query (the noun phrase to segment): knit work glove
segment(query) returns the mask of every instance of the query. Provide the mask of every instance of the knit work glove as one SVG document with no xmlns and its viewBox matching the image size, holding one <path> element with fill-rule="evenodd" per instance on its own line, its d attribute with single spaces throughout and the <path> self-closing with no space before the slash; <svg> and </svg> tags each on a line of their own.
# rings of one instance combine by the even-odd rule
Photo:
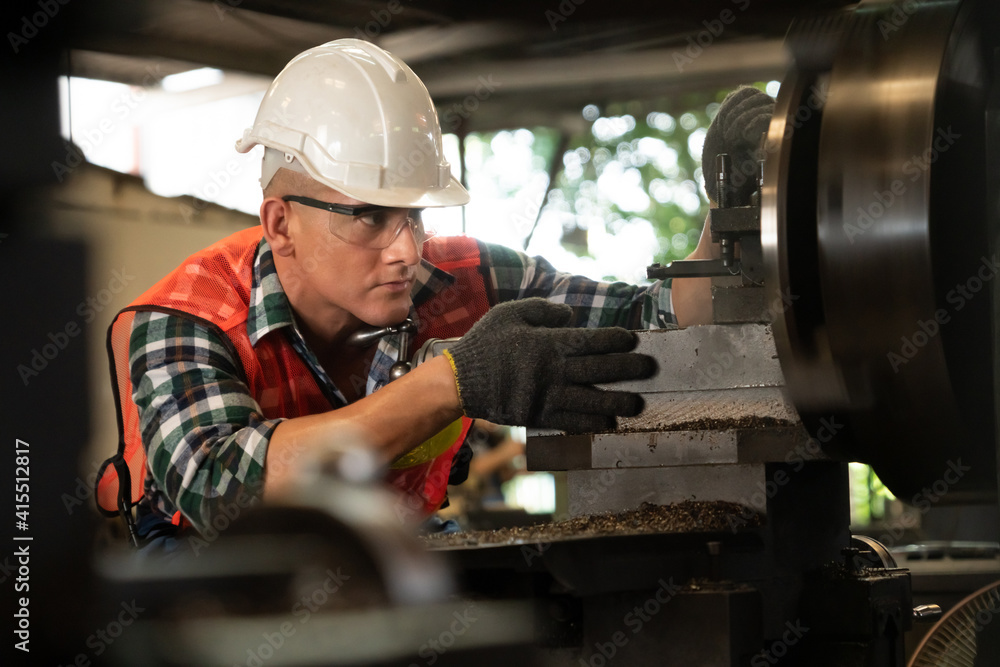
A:
<svg viewBox="0 0 1000 667">
<path fill-rule="evenodd" d="M 756 176 L 758 169 L 758 161 L 765 156 L 761 149 L 762 137 L 769 127 L 775 104 L 770 96 L 756 88 L 745 86 L 730 93 L 722 103 L 707 132 L 703 146 L 702 165 L 706 191 L 713 202 L 720 202 L 716 177 L 716 156 L 721 153 L 729 154 L 733 171 L 730 181 L 730 205 L 749 205 L 751 195 L 756 189 Z"/>
<path fill-rule="evenodd" d="M 635 416 L 643 410 L 644 402 L 638 393 L 597 389 L 593 384 L 645 378 L 655 373 L 656 365 L 652 357 L 632 352 L 638 341 L 636 334 L 621 328 L 568 328 L 573 312 L 571 306 L 552 303 L 539 297 L 502 303 L 490 310 L 469 332 L 445 352 L 454 371 L 463 410 L 468 417 L 483 418 L 496 423 L 558 429 L 571 432 L 591 432 L 614 429 L 616 416 Z"/>
</svg>

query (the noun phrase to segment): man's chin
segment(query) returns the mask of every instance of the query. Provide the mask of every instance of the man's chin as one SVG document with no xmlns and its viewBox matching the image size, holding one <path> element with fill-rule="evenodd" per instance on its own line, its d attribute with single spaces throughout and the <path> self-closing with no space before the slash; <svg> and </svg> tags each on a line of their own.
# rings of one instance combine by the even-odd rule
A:
<svg viewBox="0 0 1000 667">
<path fill-rule="evenodd" d="M 408 301 L 405 306 L 401 306 L 397 308 L 386 309 L 382 309 L 378 312 L 368 313 L 366 317 L 362 318 L 365 323 L 371 326 L 378 327 L 385 327 L 395 325 L 400 323 L 409 317 L 410 309 L 410 305 Z"/>
</svg>

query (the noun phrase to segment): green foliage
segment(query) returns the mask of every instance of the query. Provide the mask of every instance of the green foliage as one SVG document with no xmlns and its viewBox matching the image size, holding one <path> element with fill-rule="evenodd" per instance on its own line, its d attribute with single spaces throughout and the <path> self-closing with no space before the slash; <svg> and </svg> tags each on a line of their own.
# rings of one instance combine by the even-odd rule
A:
<svg viewBox="0 0 1000 667">
<path fill-rule="evenodd" d="M 609 105 L 591 125 L 589 132 L 573 137 L 564 160 L 565 166 L 556 181 L 556 186 L 573 212 L 597 214 L 610 232 L 615 233 L 638 218 L 647 220 L 653 225 L 659 244 L 656 261 L 666 262 L 685 257 L 695 248 L 709 206 L 698 178 L 701 155 L 692 155 L 689 145 L 692 134 L 706 130 L 711 120 L 707 106 L 716 99 L 714 95 L 688 96 L 678 105 L 632 103 Z M 650 197 L 648 207 L 629 210 L 606 196 L 596 186 L 598 180 L 608 168 L 630 173 L 631 180 L 639 180 L 643 191 Z M 569 240 L 580 237 L 570 228 L 563 238 Z M 687 199 L 687 205 L 683 208 L 676 198 L 679 193 Z M 586 252 L 586 248 L 580 245 L 570 248 L 580 253 Z"/>
<path fill-rule="evenodd" d="M 870 466 L 859 463 L 849 463 L 851 507 L 851 526 L 862 527 L 869 526 L 884 520 L 886 515 L 886 506 L 888 502 L 896 498 L 878 477 Z"/>
<path fill-rule="evenodd" d="M 664 263 L 687 257 L 696 247 L 709 207 L 701 176 L 701 141 L 728 89 L 685 93 L 668 99 L 614 103 L 600 109 L 590 104 L 581 111 L 588 122 L 586 130 L 568 138 L 567 149 L 559 156 L 554 155 L 563 140 L 558 131 L 550 128 L 531 128 L 532 169 L 550 172 L 553 160 L 559 160 L 556 177 L 545 202 L 546 210 L 563 213 L 562 246 L 580 256 L 589 256 L 588 229 L 593 225 L 602 224 L 607 232 L 615 235 L 631 224 L 651 225 L 659 247 L 654 253 L 655 261 Z M 493 158 L 491 144 L 498 133 L 470 134 L 466 142 L 475 142 L 484 166 Z M 497 184 L 498 195 L 514 196 L 517 186 Z M 764 90 L 764 82 L 755 85 Z"/>
</svg>

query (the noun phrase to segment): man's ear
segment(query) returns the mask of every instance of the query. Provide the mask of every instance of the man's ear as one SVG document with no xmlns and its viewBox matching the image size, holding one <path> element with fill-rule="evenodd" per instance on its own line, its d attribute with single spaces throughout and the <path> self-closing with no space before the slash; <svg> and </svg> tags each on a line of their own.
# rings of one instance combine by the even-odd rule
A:
<svg viewBox="0 0 1000 667">
<path fill-rule="evenodd" d="M 290 233 L 290 222 L 288 217 L 289 205 L 278 197 L 266 197 L 263 201 L 260 208 L 260 218 L 264 236 L 274 253 L 281 256 L 289 256 L 293 250 L 293 240 Z"/>
</svg>

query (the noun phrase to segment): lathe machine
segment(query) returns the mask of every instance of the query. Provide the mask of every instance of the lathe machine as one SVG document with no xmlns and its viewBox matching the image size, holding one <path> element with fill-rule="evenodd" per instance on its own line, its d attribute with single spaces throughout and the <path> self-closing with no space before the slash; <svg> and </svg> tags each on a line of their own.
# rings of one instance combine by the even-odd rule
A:
<svg viewBox="0 0 1000 667">
<path fill-rule="evenodd" d="M 332 467 L 339 486 L 324 477 L 293 501 L 312 509 L 264 508 L 254 529 L 227 532 L 199 560 L 154 575 L 120 561 L 105 572 L 111 582 L 162 601 L 159 614 L 115 648 L 123 657 L 145 655 L 145 664 L 249 664 L 250 657 L 267 664 L 392 664 L 677 665 L 904 665 L 904 633 L 935 610 L 913 604 L 908 570 L 896 566 L 885 545 L 849 533 L 847 461 L 868 462 L 896 496 L 915 505 L 997 501 L 997 273 L 1000 269 L 1000 89 L 998 85 L 1000 6 L 989 0 L 869 1 L 797 18 L 786 39 L 790 59 L 760 164 L 748 170 L 719 157 L 720 173 L 761 179 L 758 197 L 747 206 L 721 205 L 711 213 L 712 235 L 724 248 L 722 259 L 649 267 L 649 277 L 711 276 L 715 325 L 641 333 L 640 348 L 660 360 L 659 374 L 634 386 L 647 398 L 647 411 L 610 432 L 581 435 L 531 431 L 527 445 L 529 469 L 567 471 L 569 508 L 579 532 L 531 530 L 499 541 L 473 535 L 434 543 L 429 554 L 392 529 L 391 509 L 375 511 L 354 467 Z M 294 636 L 280 632 L 293 602 L 329 579 L 332 563 L 352 564 L 357 594 L 321 610 Z M 654 506 L 673 505 L 691 526 L 683 531 L 647 529 Z M 197 622 L 171 610 L 195 592 L 213 599 Z M 253 613 L 237 603 L 247 581 L 278 593 L 256 596 Z M 618 526 L 602 529 L 585 517 L 620 512 Z M 274 534 L 300 551 L 274 550 Z"/>
</svg>

